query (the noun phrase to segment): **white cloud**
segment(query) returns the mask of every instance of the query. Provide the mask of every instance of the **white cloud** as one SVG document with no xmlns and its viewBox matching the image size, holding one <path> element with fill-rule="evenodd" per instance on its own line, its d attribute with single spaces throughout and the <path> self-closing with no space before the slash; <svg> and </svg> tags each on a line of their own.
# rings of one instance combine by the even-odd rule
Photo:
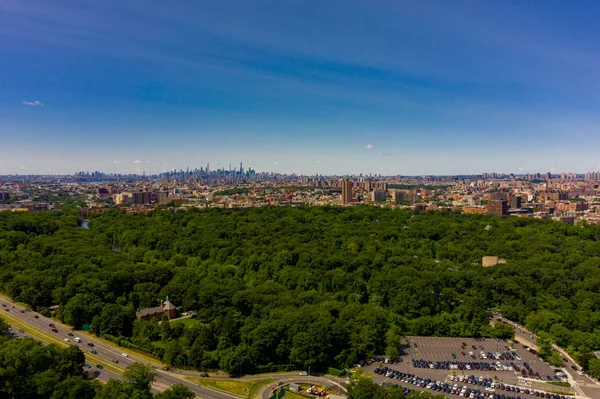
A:
<svg viewBox="0 0 600 399">
<path fill-rule="evenodd" d="M 366 149 L 370 150 L 374 147 L 370 144 L 367 144 L 365 147 Z"/>
<path fill-rule="evenodd" d="M 277 161 L 273 161 L 274 164 L 278 165 L 280 163 Z"/>
<path fill-rule="evenodd" d="M 123 162 L 121 161 L 111 161 L 111 163 L 116 164 L 120 164 Z"/>
<path fill-rule="evenodd" d="M 21 102 L 25 105 L 32 106 L 44 106 L 44 104 L 37 100 L 30 102 L 32 101 L 25 101 L 25 100 Z"/>
<path fill-rule="evenodd" d="M 322 161 L 318 160 L 317 163 L 318 164 L 322 164 Z"/>
<path fill-rule="evenodd" d="M 140 160 L 136 160 L 132 162 L 135 164 L 140 164 L 143 162 Z"/>
</svg>

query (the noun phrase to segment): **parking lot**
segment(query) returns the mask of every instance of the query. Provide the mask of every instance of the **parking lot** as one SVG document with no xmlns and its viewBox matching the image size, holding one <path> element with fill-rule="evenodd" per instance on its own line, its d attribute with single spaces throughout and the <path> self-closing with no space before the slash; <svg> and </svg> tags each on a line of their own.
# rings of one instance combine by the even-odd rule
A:
<svg viewBox="0 0 600 399">
<path fill-rule="evenodd" d="M 479 385 L 479 377 L 506 387 L 506 392 L 496 388 L 496 394 L 525 399 L 540 397 L 535 395 L 535 391 L 544 388 L 548 391 L 561 392 L 563 388 L 546 384 L 545 380 L 556 377 L 555 369 L 519 344 L 511 346 L 506 340 L 462 338 L 430 337 L 405 337 L 404 346 L 400 360 L 395 364 L 386 364 L 383 358 L 364 367 L 368 372 L 385 367 L 403 374 L 414 375 L 426 380 L 449 383 L 452 378 L 458 379 L 463 376 L 463 381 L 452 381 L 451 386 L 455 384 L 480 391 L 481 398 L 492 391 L 485 391 L 486 385 Z M 407 384 L 400 378 L 390 378 L 383 374 L 374 374 L 374 380 L 379 383 L 398 383 L 401 387 Z M 514 387 L 521 387 L 518 392 L 508 390 Z M 521 392 L 530 388 L 531 394 Z M 529 382 L 539 382 L 524 386 Z M 447 392 L 441 392 L 450 397 Z M 521 369 L 525 369 L 525 375 Z"/>
</svg>

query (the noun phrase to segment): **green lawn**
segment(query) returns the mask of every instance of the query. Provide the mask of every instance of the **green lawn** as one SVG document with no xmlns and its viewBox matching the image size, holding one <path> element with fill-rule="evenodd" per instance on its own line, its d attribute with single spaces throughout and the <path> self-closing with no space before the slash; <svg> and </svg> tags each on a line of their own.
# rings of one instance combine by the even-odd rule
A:
<svg viewBox="0 0 600 399">
<path fill-rule="evenodd" d="M 571 387 L 571 384 L 567 382 L 560 382 L 554 381 L 550 381 L 546 383 L 549 384 L 550 384 L 563 387 Z"/>
<path fill-rule="evenodd" d="M 259 380 L 250 380 L 222 379 L 196 378 L 188 377 L 187 379 L 206 387 L 228 392 L 235 395 L 245 398 L 249 398 L 257 395 L 262 388 L 275 381 L 271 379 Z"/>
<path fill-rule="evenodd" d="M 189 328 L 193 326 L 198 324 L 202 324 L 202 322 L 192 317 L 193 318 L 190 318 L 182 319 L 170 322 L 170 324 L 172 327 L 179 324 L 184 325 L 185 328 Z"/>
</svg>

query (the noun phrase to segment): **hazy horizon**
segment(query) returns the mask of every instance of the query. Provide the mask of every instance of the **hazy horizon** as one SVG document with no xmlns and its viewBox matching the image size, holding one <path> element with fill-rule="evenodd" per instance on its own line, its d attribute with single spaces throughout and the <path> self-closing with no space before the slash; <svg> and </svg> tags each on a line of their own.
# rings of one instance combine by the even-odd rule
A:
<svg viewBox="0 0 600 399">
<path fill-rule="evenodd" d="M 209 161 L 212 169 L 240 163 L 260 171 L 305 174 L 460 175 L 487 172 L 509 173 L 584 172 L 600 169 L 596 151 L 600 143 L 598 108 L 600 104 L 600 59 L 597 49 L 599 3 L 590 1 L 568 2 L 400 1 L 320 3 L 264 1 L 180 2 L 172 4 L 159 1 L 32 1 L 4 0 L 0 6 L 0 87 L 0 174 L 67 174 L 94 169 L 108 173 L 159 173 L 167 170 L 204 167 Z"/>
</svg>

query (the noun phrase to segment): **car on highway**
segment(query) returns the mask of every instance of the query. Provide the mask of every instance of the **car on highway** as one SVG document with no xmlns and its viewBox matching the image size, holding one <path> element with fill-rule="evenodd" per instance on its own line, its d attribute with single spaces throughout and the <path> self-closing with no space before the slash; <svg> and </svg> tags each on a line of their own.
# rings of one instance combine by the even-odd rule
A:
<svg viewBox="0 0 600 399">
<path fill-rule="evenodd" d="M 49 327 L 54 328 L 55 326 L 55 324 L 51 323 L 50 322 Z"/>
<path fill-rule="evenodd" d="M 74 337 L 74 334 L 70 332 L 70 333 L 67 334 L 72 337 L 73 335 Z"/>
<path fill-rule="evenodd" d="M 39 319 L 39 315 L 34 315 L 34 318 Z"/>
<path fill-rule="evenodd" d="M 111 359 L 112 362 L 117 364 L 120 362 L 116 359 L 115 358 Z"/>
<path fill-rule="evenodd" d="M 128 357 L 128 354 L 124 352 L 121 354 L 123 357 Z"/>
<path fill-rule="evenodd" d="M 89 345 L 87 346 L 94 347 L 94 344 L 90 342 L 86 344 Z"/>
<path fill-rule="evenodd" d="M 56 328 L 52 328 L 52 330 L 51 331 L 55 333 L 58 333 L 58 330 Z"/>
<path fill-rule="evenodd" d="M 97 351 L 96 350 L 92 350 L 91 353 L 93 354 L 97 354 Z"/>
<path fill-rule="evenodd" d="M 71 340 L 69 338 L 65 338 L 63 339 L 65 342 L 69 342 Z"/>
<path fill-rule="evenodd" d="M 97 364 L 96 367 L 100 369 L 104 368 L 103 367 L 101 364 Z"/>
<path fill-rule="evenodd" d="M 301 376 L 307 376 L 307 372 L 305 371 L 301 372 L 298 374 Z"/>
</svg>

